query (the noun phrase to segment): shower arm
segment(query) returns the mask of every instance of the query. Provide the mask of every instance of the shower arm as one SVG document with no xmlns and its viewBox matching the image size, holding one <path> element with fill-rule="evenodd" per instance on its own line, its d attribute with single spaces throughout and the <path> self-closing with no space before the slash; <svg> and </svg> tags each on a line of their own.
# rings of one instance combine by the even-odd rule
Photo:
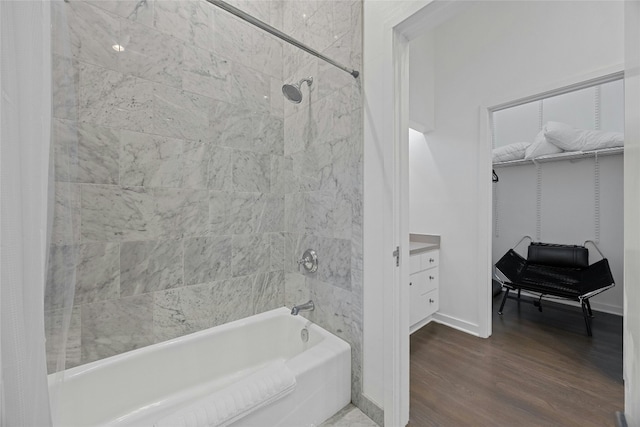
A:
<svg viewBox="0 0 640 427">
<path fill-rule="evenodd" d="M 253 25 L 310 54 L 350 74 L 356 79 L 359 75 L 359 71 L 348 68 L 326 56 L 314 49 L 304 44 L 266 23 L 229 4 L 222 0 L 206 0 L 207 2 L 224 10 Z"/>
<path fill-rule="evenodd" d="M 311 76 L 303 78 L 302 78 L 297 84 L 301 86 L 303 83 L 307 83 L 307 87 L 308 85 L 310 87 L 313 82 L 313 77 Z"/>
</svg>

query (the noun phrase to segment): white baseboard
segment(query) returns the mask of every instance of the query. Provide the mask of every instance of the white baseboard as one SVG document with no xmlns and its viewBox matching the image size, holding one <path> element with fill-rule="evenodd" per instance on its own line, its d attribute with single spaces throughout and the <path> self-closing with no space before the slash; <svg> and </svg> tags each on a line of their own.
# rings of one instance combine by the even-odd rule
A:
<svg viewBox="0 0 640 427">
<path fill-rule="evenodd" d="M 411 326 L 409 331 L 410 335 L 411 335 L 416 332 L 420 329 L 425 326 L 432 321 L 433 321 L 433 315 L 431 315 L 421 321 L 418 322 Z"/>
<path fill-rule="evenodd" d="M 623 316 L 623 307 L 618 306 L 599 302 L 590 300 L 590 304 L 593 311 L 602 312 L 620 316 Z M 548 298 L 543 298 L 543 305 L 545 301 L 549 301 L 572 306 L 576 307 L 580 307 L 580 304 L 578 302 L 564 299 Z M 521 295 L 537 299 L 540 295 L 533 294 L 523 290 L 521 293 Z M 510 291 L 510 295 L 517 295 L 517 291 Z"/>
<path fill-rule="evenodd" d="M 590 303 L 593 311 L 603 312 L 620 316 L 623 316 L 623 307 L 621 307 L 609 304 L 602 303 L 594 301 L 591 301 Z"/>
<path fill-rule="evenodd" d="M 475 336 L 480 336 L 480 329 L 478 325 L 441 313 L 435 313 L 432 320 L 436 322 Z"/>
</svg>

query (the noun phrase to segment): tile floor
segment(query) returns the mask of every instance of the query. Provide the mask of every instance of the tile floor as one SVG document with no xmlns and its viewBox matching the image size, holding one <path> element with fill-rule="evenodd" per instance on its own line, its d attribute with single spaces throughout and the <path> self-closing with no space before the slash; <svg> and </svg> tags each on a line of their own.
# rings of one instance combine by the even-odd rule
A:
<svg viewBox="0 0 640 427">
<path fill-rule="evenodd" d="M 374 422 L 356 407 L 351 403 L 344 408 L 328 420 L 318 427 L 377 427 L 377 424 Z"/>
</svg>

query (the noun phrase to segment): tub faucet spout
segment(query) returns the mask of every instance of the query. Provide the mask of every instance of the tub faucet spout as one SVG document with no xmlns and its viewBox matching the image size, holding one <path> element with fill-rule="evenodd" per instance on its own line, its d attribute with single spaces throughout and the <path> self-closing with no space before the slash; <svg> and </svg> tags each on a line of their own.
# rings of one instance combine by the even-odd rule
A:
<svg viewBox="0 0 640 427">
<path fill-rule="evenodd" d="M 291 314 L 293 315 L 297 315 L 302 311 L 313 311 L 315 307 L 313 302 L 314 301 L 310 300 L 308 302 L 300 305 L 294 306 L 291 310 Z"/>
</svg>

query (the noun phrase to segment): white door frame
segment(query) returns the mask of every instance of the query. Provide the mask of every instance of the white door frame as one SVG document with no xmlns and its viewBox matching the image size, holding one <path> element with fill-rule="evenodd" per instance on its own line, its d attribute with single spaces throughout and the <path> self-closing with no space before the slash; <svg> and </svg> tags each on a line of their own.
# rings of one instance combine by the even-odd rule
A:
<svg viewBox="0 0 640 427">
<path fill-rule="evenodd" d="M 640 122 L 638 118 L 640 110 L 640 1 L 626 1 L 625 6 L 625 143 L 624 166 L 624 315 L 623 331 L 624 349 L 623 355 L 625 392 L 625 409 L 626 421 L 629 426 L 640 426 L 640 345 L 640 270 L 638 260 L 640 253 L 640 227 L 637 219 L 640 214 L 640 173 L 637 168 L 640 163 Z"/>
<path fill-rule="evenodd" d="M 394 102 L 394 175 L 393 228 L 396 245 L 400 250 L 400 263 L 394 275 L 394 288 L 398 290 L 398 303 L 394 316 L 397 321 L 397 328 L 394 332 L 398 337 L 400 379 L 399 383 L 398 406 L 401 417 L 401 425 L 406 425 L 409 420 L 410 385 L 409 380 L 409 287 L 404 285 L 409 283 L 409 184 L 409 174 L 408 170 L 409 160 L 408 144 L 409 130 L 409 40 L 398 31 L 394 31 L 393 38 Z"/>
</svg>

